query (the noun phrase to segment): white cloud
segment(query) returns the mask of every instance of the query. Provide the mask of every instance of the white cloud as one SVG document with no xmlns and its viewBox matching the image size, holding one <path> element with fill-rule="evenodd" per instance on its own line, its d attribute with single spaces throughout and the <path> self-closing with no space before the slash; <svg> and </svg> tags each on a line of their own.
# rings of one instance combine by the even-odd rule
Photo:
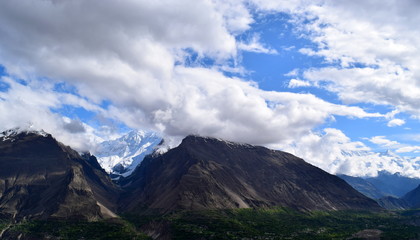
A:
<svg viewBox="0 0 420 240">
<path fill-rule="evenodd" d="M 389 149 L 393 149 L 395 152 L 400 153 L 419 153 L 420 151 L 420 146 L 413 145 L 407 144 L 403 144 L 397 141 L 390 140 L 384 136 L 374 136 L 374 137 L 366 139 L 367 140 L 381 147 L 382 148 Z"/>
<path fill-rule="evenodd" d="M 83 150 L 91 148 L 105 133 L 111 136 L 115 134 L 109 125 L 96 129 L 76 119 L 67 118 L 51 111 L 65 104 L 86 109 L 97 114 L 101 118 L 117 119 L 133 128 L 148 128 L 162 131 L 170 140 L 172 146 L 177 143 L 174 139 L 193 133 L 224 138 L 229 140 L 281 147 L 330 172 L 354 175 L 376 175 L 377 171 L 403 172 L 411 176 L 420 176 L 414 161 L 383 156 L 373 152 L 361 142 L 354 142 L 338 129 L 325 129 L 323 133 L 313 133 L 313 129 L 337 115 L 360 118 L 383 117 L 389 120 L 388 126 L 399 126 L 404 124 L 403 120 L 394 118 L 397 113 L 406 111 L 420 118 L 419 50 L 420 34 L 417 29 L 419 4 L 412 0 L 403 3 L 391 0 L 385 4 L 380 0 L 364 1 L 288 1 L 253 0 L 209 1 L 203 0 L 157 1 L 131 0 L 120 2 L 105 0 L 100 3 L 80 0 L 66 1 L 44 1 L 23 0 L 19 1 L 3 1 L 0 5 L 0 62 L 13 77 L 28 80 L 27 86 L 5 78 L 11 86 L 9 90 L 0 93 L 0 125 L 4 129 L 31 123 L 55 135 L 59 140 Z M 335 93 L 346 103 L 367 102 L 394 106 L 395 110 L 385 115 L 368 113 L 361 108 L 329 103 L 313 95 L 260 90 L 255 83 L 238 78 L 223 76 L 222 71 L 243 73 L 247 71 L 237 64 L 238 50 L 274 54 L 278 52 L 263 44 L 258 35 L 253 35 L 246 42 L 236 42 L 235 37 L 251 28 L 253 21 L 249 6 L 255 7 L 257 15 L 279 11 L 291 14 L 292 22 L 301 33 L 317 44 L 317 48 L 302 48 L 301 53 L 323 57 L 331 66 L 319 69 L 296 69 L 286 76 L 294 77 L 288 87 L 322 86 Z M 373 143 L 394 149 L 398 152 L 419 152 L 419 147 L 400 144 L 381 135 L 368 139 Z M 54 92 L 54 83 L 63 81 L 76 88 L 77 94 Z M 206 68 L 200 61 L 206 58 L 213 60 L 215 65 Z M 105 108 L 99 107 L 104 100 L 111 103 Z"/>
<path fill-rule="evenodd" d="M 362 108 L 331 104 L 312 95 L 260 90 L 255 83 L 238 78 L 225 76 L 220 71 L 228 62 L 236 60 L 238 45 L 234 35 L 248 29 L 253 21 L 243 1 L 228 2 L 187 0 L 177 1 L 133 1 L 115 2 L 106 0 L 98 4 L 88 1 L 41 1 L 23 0 L 16 2 L 3 2 L 0 11 L 0 61 L 11 75 L 31 82 L 26 94 L 43 94 L 42 88 L 34 88 L 39 77 L 58 82 L 64 81 L 75 88 L 80 97 L 70 94 L 62 94 L 58 97 L 51 93 L 51 99 L 36 97 L 33 104 L 51 118 L 45 122 L 59 121 L 54 126 L 66 127 L 48 110 L 61 105 L 63 101 L 95 112 L 106 118 L 117 119 L 133 128 L 143 128 L 159 130 L 169 137 L 178 137 L 193 133 L 224 138 L 230 140 L 259 144 L 287 142 L 302 135 L 336 115 L 362 118 L 383 116 L 376 113 L 367 113 Z M 247 46 L 259 51 L 273 52 L 259 43 L 255 34 Z M 209 58 L 215 61 L 214 68 L 204 67 L 199 63 L 201 58 Z M 14 96 L 15 85 L 8 93 L 5 109 Z M 7 110 L 9 119 L 17 118 L 18 111 Z M 111 103 L 105 110 L 98 106 L 105 100 Z M 45 126 L 44 120 L 38 120 L 39 126 Z M 72 143 L 68 137 L 66 143 Z"/>
<path fill-rule="evenodd" d="M 388 127 L 392 127 L 401 126 L 405 124 L 405 121 L 401 119 L 393 119 L 391 120 L 387 123 L 387 124 Z"/>
<path fill-rule="evenodd" d="M 420 146 L 406 146 L 404 147 L 398 148 L 396 151 L 396 152 L 401 153 L 416 152 L 416 153 L 420 152 Z"/>
<path fill-rule="evenodd" d="M 291 79 L 289 82 L 288 87 L 291 88 L 304 87 L 308 87 L 312 85 L 310 82 L 305 81 L 297 79 Z"/>
<path fill-rule="evenodd" d="M 417 26 L 420 19 L 420 4 L 414 0 L 402 1 L 390 0 L 385 2 L 380 0 L 364 1 L 360 0 L 352 1 L 299 1 L 295 4 L 286 3 L 282 8 L 281 3 L 276 4 L 272 1 L 255 1 L 262 3 L 265 9 L 272 9 L 288 11 L 293 15 L 297 27 L 301 30 L 302 36 L 306 36 L 316 44 L 316 48 L 303 48 L 299 52 L 312 56 L 319 56 L 332 65 L 324 68 L 305 70 L 302 80 L 307 80 L 330 91 L 337 93 L 341 100 L 347 103 L 372 103 L 392 106 L 399 111 L 409 113 L 416 118 L 420 118 L 420 83 L 420 68 L 417 64 L 420 60 L 420 31 Z"/>
<path fill-rule="evenodd" d="M 373 137 L 366 140 L 368 140 L 373 143 L 382 147 L 389 148 L 395 148 L 402 144 L 398 143 L 400 142 L 390 140 L 388 139 L 384 136 L 375 136 Z"/>
<path fill-rule="evenodd" d="M 81 151 L 85 151 L 90 149 L 103 139 L 97 136 L 102 134 L 98 131 L 76 119 L 71 119 L 60 115 L 56 113 L 51 112 L 51 108 L 58 108 L 66 104 L 70 104 L 76 107 L 84 107 L 89 108 L 88 104 L 83 100 L 74 95 L 70 99 L 69 94 L 63 93 L 58 93 L 51 90 L 52 86 L 43 85 L 41 86 L 30 86 L 17 83 L 11 79 L 3 77 L 1 81 L 6 82 L 10 87 L 7 92 L 0 92 L 0 132 L 12 128 L 31 125 L 38 130 L 42 129 L 51 134 L 60 141 L 69 144 L 76 149 Z"/>
<path fill-rule="evenodd" d="M 376 176 L 378 172 L 384 170 L 393 173 L 399 172 L 410 177 L 420 177 L 420 163 L 413 158 L 403 158 L 391 152 L 379 153 L 374 152 L 362 142 L 352 141 L 341 131 L 337 129 L 327 128 L 321 133 L 311 133 L 300 138 L 288 145 L 282 146 L 277 146 L 302 158 L 308 162 L 317 166 L 328 172 L 335 174 L 345 174 L 355 176 Z M 380 136 L 371 140 L 385 146 L 391 146 L 398 143 L 385 139 Z"/>
<path fill-rule="evenodd" d="M 251 25 L 254 21 L 248 9 L 245 5 L 243 0 L 232 0 L 228 1 L 222 0 L 212 0 L 213 3 L 217 11 L 221 12 L 225 20 L 225 23 L 228 30 L 233 33 L 240 33 L 249 29 Z"/>
<path fill-rule="evenodd" d="M 294 77 L 298 76 L 299 72 L 299 69 L 296 69 L 296 68 L 291 71 L 283 75 L 286 76 L 290 77 Z"/>
<path fill-rule="evenodd" d="M 278 53 L 275 49 L 269 48 L 265 46 L 261 43 L 260 38 L 258 34 L 254 34 L 250 39 L 248 42 L 239 42 L 238 44 L 238 48 L 241 50 L 251 52 L 269 54 L 278 54 Z"/>
</svg>

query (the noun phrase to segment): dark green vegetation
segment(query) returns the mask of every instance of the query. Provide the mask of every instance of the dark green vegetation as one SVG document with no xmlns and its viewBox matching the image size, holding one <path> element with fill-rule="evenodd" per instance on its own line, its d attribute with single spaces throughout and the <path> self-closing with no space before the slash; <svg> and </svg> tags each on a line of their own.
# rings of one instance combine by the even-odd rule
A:
<svg viewBox="0 0 420 240">
<path fill-rule="evenodd" d="M 163 215 L 148 213 L 137 215 L 125 214 L 122 219 L 115 219 L 96 222 L 74 221 L 26 221 L 13 225 L 9 228 L 5 239 L 12 239 L 23 232 L 23 239 L 151 239 L 146 233 L 162 239 L 177 239 L 181 240 L 192 239 L 359 239 L 356 234 L 364 230 L 369 229 L 380 233 L 381 239 L 420 239 L 420 210 L 376 212 L 356 211 L 327 211 L 299 212 L 295 210 L 279 208 L 271 209 L 242 209 L 220 210 L 190 211 L 181 211 Z M 9 226 L 8 222 L 0 220 L 0 229 Z"/>
<path fill-rule="evenodd" d="M 12 225 L 3 237 L 6 239 L 13 239 L 22 234 L 22 239 L 66 239 L 70 240 L 87 239 L 110 239 L 135 240 L 152 239 L 146 235 L 135 230 L 135 228 L 130 224 L 123 221 L 114 219 L 113 220 L 93 222 L 79 221 L 60 221 L 56 220 L 40 221 L 30 221 Z"/>
<path fill-rule="evenodd" d="M 1 219 L 0 220 L 0 231 L 1 231 L 6 228 L 9 224 L 9 221 Z"/>
<path fill-rule="evenodd" d="M 165 225 L 169 231 L 172 239 L 296 239 L 356 239 L 355 234 L 366 229 L 376 229 L 382 231 L 381 239 L 420 239 L 420 211 L 388 212 L 375 213 L 356 211 L 340 211 L 304 213 L 286 209 L 278 208 L 274 209 L 244 209 L 201 211 L 185 211 L 169 214 L 165 216 L 149 215 L 142 216 L 126 215 L 125 219 L 131 222 L 138 229 L 146 229 L 153 232 Z"/>
</svg>

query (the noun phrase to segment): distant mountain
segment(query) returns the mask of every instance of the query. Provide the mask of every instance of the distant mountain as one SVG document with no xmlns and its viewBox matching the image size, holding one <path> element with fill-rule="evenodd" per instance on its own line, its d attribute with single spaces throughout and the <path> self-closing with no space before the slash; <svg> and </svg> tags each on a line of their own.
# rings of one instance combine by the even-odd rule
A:
<svg viewBox="0 0 420 240">
<path fill-rule="evenodd" d="M 353 177 L 345 175 L 337 175 L 348 183 L 354 188 L 365 195 L 377 201 L 379 205 L 387 209 L 396 210 L 415 208 L 420 207 L 420 186 L 417 191 L 414 188 L 420 184 L 420 179 L 405 177 L 398 173 L 392 174 L 385 171 L 380 171 L 377 177 L 362 178 L 360 177 Z"/>
<path fill-rule="evenodd" d="M 413 190 L 409 192 L 403 197 L 401 198 L 405 201 L 409 203 L 412 208 L 420 208 L 420 185 Z"/>
<path fill-rule="evenodd" d="M 127 134 L 117 139 L 103 142 L 100 144 L 94 153 L 97 157 L 100 164 L 108 173 L 115 177 L 121 176 L 128 177 L 141 162 L 146 155 L 153 153 L 154 149 L 162 142 L 162 138 L 157 133 L 141 131 L 132 131 Z"/>
<path fill-rule="evenodd" d="M 365 195 L 374 199 L 378 199 L 384 197 L 391 196 L 397 198 L 404 196 L 408 192 L 412 190 L 420 184 L 420 179 L 403 176 L 399 173 L 392 174 L 386 171 L 380 171 L 376 177 L 370 177 L 366 178 L 358 177 L 353 177 L 345 175 L 336 175 L 348 182 L 348 183 L 357 190 Z"/>
<path fill-rule="evenodd" d="M 399 173 L 392 174 L 386 171 L 380 171 L 377 177 L 373 177 L 365 178 L 365 180 L 373 184 L 375 187 L 388 196 L 401 197 L 418 186 L 420 183 L 420 179 L 416 178 L 411 178 L 403 176 Z"/>
<path fill-rule="evenodd" d="M 407 209 L 411 209 L 415 208 L 416 209 L 420 208 L 420 184 L 419 186 L 406 194 L 401 198 L 397 198 L 389 196 L 378 199 L 377 202 L 383 207 L 387 209 L 398 210 Z"/>
<path fill-rule="evenodd" d="M 376 210 L 380 208 L 375 201 L 366 197 L 352 188 L 343 180 L 307 163 L 303 160 L 285 152 L 271 150 L 263 147 L 234 143 L 212 138 L 205 138 L 197 136 L 187 136 L 180 145 L 159 156 L 147 156 L 138 168 L 129 177 L 122 179 L 121 183 L 126 191 L 122 198 L 121 206 L 123 211 L 131 212 L 146 208 L 167 211 L 183 209 L 192 210 L 260 207 L 282 206 L 302 210 L 322 210 L 353 209 Z"/>
<path fill-rule="evenodd" d="M 355 177 L 346 175 L 338 174 L 337 176 L 344 180 L 361 193 L 370 198 L 374 199 L 378 199 L 384 197 L 388 195 L 387 193 L 384 193 L 373 184 L 370 182 L 360 177 Z"/>
<path fill-rule="evenodd" d="M 108 176 L 98 164 L 95 157 L 88 155 L 81 156 L 74 150 L 58 142 L 50 135 L 44 132 L 26 131 L 20 131 L 15 129 L 0 134 L 0 215 L 18 220 L 25 219 L 70 218 L 91 220 L 115 216 L 113 211 L 117 209 L 116 204 L 119 190 L 113 184 Z"/>
</svg>

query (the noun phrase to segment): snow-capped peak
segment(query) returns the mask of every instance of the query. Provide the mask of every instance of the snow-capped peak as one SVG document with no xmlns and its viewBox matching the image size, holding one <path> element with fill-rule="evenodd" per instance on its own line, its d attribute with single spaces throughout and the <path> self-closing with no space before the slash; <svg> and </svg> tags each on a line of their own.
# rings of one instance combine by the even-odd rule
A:
<svg viewBox="0 0 420 240">
<path fill-rule="evenodd" d="M 339 156 L 329 165 L 325 169 L 332 169 L 334 174 L 344 174 L 352 176 L 374 177 L 383 172 L 388 172 L 392 174 L 398 173 L 403 176 L 420 178 L 419 170 L 420 168 L 420 162 L 418 158 L 412 157 L 401 156 L 390 150 L 382 152 L 366 151 L 365 150 L 359 151 L 349 151 L 341 150 L 341 155 Z"/>
<path fill-rule="evenodd" d="M 154 132 L 149 132 L 139 130 L 141 131 L 132 131 L 117 139 L 101 142 L 95 152 L 95 153 L 101 166 L 109 173 L 117 175 L 127 176 L 131 174 L 134 170 L 141 162 L 145 156 L 152 153 L 162 140 L 162 137 L 158 134 Z"/>
<path fill-rule="evenodd" d="M 13 139 L 13 138 L 21 133 L 31 133 L 46 137 L 49 134 L 42 130 L 36 130 L 31 127 L 33 126 L 30 126 L 26 128 L 18 127 L 6 130 L 0 133 L 0 139 L 4 141 L 11 139 Z"/>
<path fill-rule="evenodd" d="M 379 153 L 380 156 L 383 156 L 397 158 L 401 158 L 401 156 L 397 155 L 397 154 L 390 150 L 387 150 L 384 152 Z"/>
</svg>

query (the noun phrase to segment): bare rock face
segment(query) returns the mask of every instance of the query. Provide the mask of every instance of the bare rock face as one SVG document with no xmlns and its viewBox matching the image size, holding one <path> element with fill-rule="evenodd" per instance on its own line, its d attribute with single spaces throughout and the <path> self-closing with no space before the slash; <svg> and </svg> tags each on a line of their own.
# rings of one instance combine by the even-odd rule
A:
<svg viewBox="0 0 420 240">
<path fill-rule="evenodd" d="M 385 196 L 387 197 L 383 197 L 376 200 L 380 206 L 381 206 L 386 209 L 393 210 L 401 210 L 408 209 L 411 207 L 409 203 L 406 201 L 400 198 L 396 198 L 391 196 Z"/>
<path fill-rule="evenodd" d="M 0 137 L 0 214 L 19 220 L 24 219 L 71 218 L 91 220 L 110 217 L 115 210 L 118 190 L 113 184 L 107 175 L 100 167 L 93 156 L 87 155 L 83 157 L 70 148 L 59 143 L 50 134 L 40 134 L 33 132 L 21 132 L 10 135 L 4 134 Z"/>
<path fill-rule="evenodd" d="M 347 209 L 370 210 L 376 210 L 380 209 L 376 202 L 356 191 L 343 180 L 307 163 L 303 160 L 288 153 L 245 144 L 239 144 L 211 138 L 206 138 L 195 136 L 187 136 L 178 147 L 170 150 L 163 155 L 146 157 L 142 163 L 131 176 L 121 181 L 126 191 L 121 203 L 122 211 L 134 211 L 146 208 L 167 211 L 182 209 L 193 210 L 239 208 L 283 206 L 301 210 L 342 210 Z"/>
</svg>

